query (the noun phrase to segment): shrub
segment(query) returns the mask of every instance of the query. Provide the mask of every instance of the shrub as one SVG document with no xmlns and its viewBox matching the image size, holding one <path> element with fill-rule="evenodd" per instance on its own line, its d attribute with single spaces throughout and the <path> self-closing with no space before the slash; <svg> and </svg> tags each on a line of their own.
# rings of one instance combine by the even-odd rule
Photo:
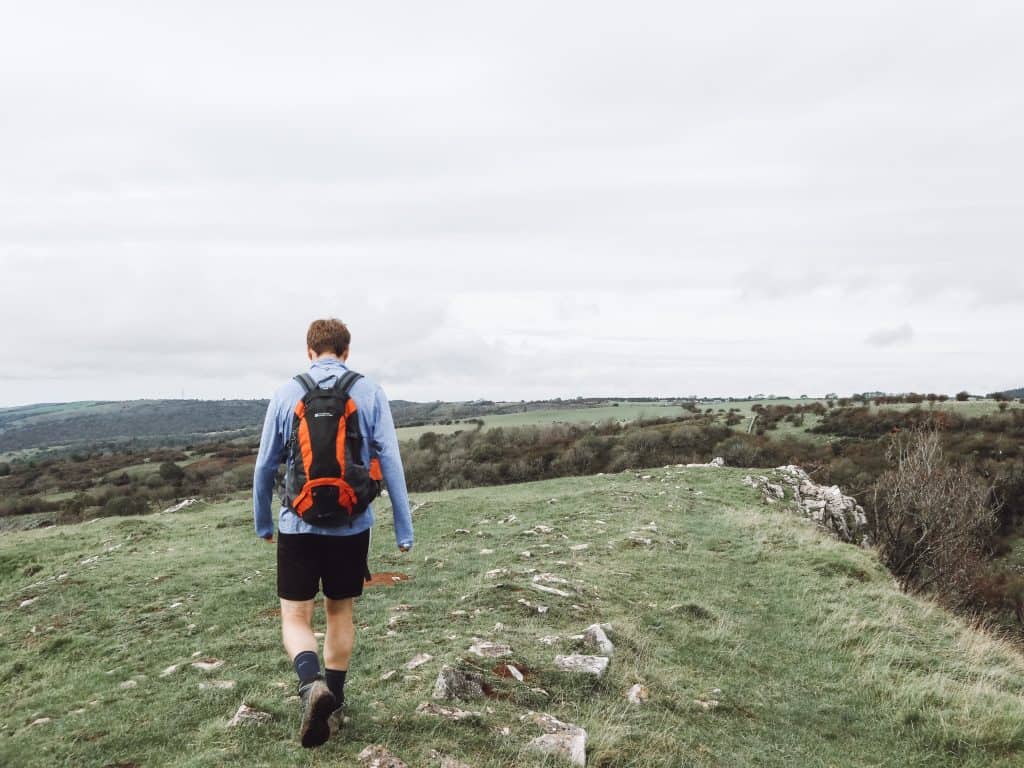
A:
<svg viewBox="0 0 1024 768">
<path fill-rule="evenodd" d="M 888 454 L 890 469 L 883 473 L 873 488 L 873 513 L 870 521 L 871 537 L 878 547 L 881 558 L 905 591 L 939 590 L 945 596 L 961 603 L 971 599 L 970 590 L 996 522 L 996 517 L 990 501 L 991 489 L 977 474 L 963 466 L 951 466 L 943 455 L 939 430 L 925 426 L 892 436 Z"/>
<path fill-rule="evenodd" d="M 185 471 L 177 464 L 172 461 L 165 461 L 159 465 L 159 475 L 164 481 L 170 484 L 178 484 L 185 478 Z"/>
<path fill-rule="evenodd" d="M 0 477 L 10 475 L 11 469 L 10 464 L 6 462 L 0 462 Z"/>
</svg>

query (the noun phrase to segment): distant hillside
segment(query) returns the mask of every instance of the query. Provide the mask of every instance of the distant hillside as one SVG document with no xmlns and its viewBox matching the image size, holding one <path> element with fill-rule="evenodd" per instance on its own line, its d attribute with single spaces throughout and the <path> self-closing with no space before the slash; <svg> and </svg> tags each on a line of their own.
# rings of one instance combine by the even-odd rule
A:
<svg viewBox="0 0 1024 768">
<path fill-rule="evenodd" d="M 1024 387 L 1008 390 L 990 395 L 990 397 L 994 397 L 999 394 L 1005 398 L 1010 398 L 1015 399 L 1020 398 L 1024 398 Z"/>
<path fill-rule="evenodd" d="M 190 400 L 139 400 L 120 402 L 98 402 L 94 401 L 60 404 L 45 404 L 0 410 L 0 452 L 37 448 L 117 442 L 133 439 L 175 438 L 190 439 L 216 436 L 256 434 L 261 426 L 267 404 L 267 400 L 234 400 L 212 401 Z"/>
<path fill-rule="evenodd" d="M 0 453 L 32 449 L 98 444 L 134 440 L 149 443 L 176 444 L 259 435 L 268 400 L 176 400 L 95 401 L 43 404 L 0 409 Z M 605 399 L 580 398 L 566 401 L 496 402 L 488 401 L 423 403 L 401 400 L 391 401 L 392 412 L 396 425 L 402 427 L 438 424 L 490 415 L 512 414 L 532 411 L 588 408 L 610 401 Z M 654 398 L 633 398 L 638 401 L 657 402 Z"/>
</svg>

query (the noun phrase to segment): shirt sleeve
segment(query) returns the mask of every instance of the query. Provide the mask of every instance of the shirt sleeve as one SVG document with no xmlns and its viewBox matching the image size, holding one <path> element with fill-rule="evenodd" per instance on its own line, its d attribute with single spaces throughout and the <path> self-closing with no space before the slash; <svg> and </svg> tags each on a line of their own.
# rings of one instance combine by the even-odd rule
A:
<svg viewBox="0 0 1024 768">
<path fill-rule="evenodd" d="M 256 533 L 261 538 L 271 537 L 274 532 L 274 523 L 271 505 L 277 470 L 283 459 L 286 442 L 281 414 L 280 398 L 276 393 L 269 403 L 263 426 L 253 480 L 254 521 Z"/>
<path fill-rule="evenodd" d="M 393 510 L 396 543 L 401 547 L 412 548 L 414 539 L 413 528 L 405 477 L 399 450 L 399 444 L 388 399 L 382 389 L 378 387 L 375 394 L 374 416 L 370 438 L 380 461 L 382 472 Z"/>
</svg>

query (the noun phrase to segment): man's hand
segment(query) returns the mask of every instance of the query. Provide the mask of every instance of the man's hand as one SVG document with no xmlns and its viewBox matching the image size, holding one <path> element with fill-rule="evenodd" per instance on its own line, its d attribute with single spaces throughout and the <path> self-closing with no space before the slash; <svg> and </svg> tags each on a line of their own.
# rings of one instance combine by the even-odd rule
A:
<svg viewBox="0 0 1024 768">
<path fill-rule="evenodd" d="M 270 536 L 263 537 L 263 540 L 268 543 L 274 543 L 273 535 L 268 535 Z"/>
</svg>

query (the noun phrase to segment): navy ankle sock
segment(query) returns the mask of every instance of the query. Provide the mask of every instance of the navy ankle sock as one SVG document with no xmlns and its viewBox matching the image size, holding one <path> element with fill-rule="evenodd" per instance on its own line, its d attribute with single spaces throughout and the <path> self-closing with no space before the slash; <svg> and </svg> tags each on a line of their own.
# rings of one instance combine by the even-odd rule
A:
<svg viewBox="0 0 1024 768">
<path fill-rule="evenodd" d="M 331 692 L 334 696 L 339 706 L 344 702 L 344 687 L 346 680 L 347 670 L 335 670 L 327 668 L 325 671 L 325 680 Z"/>
<path fill-rule="evenodd" d="M 293 664 L 301 686 L 320 678 L 320 665 L 318 655 L 315 651 L 302 651 L 293 658 Z"/>
</svg>

